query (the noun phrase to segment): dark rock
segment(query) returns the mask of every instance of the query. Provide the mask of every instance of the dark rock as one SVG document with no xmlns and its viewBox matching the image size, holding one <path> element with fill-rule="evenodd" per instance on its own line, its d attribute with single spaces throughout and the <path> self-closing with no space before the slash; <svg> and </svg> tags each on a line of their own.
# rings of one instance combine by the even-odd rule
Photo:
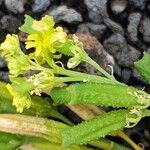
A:
<svg viewBox="0 0 150 150">
<path fill-rule="evenodd" d="M 50 5 L 50 0 L 41 0 L 43 1 L 39 0 L 34 0 L 34 2 L 32 6 L 32 10 L 34 13 L 38 13 L 46 10 Z"/>
<path fill-rule="evenodd" d="M 129 3 L 131 6 L 132 7 L 142 10 L 145 8 L 146 0 L 129 0 Z"/>
<path fill-rule="evenodd" d="M 98 24 L 88 23 L 82 23 L 84 24 L 80 24 L 78 27 L 77 32 L 86 34 L 90 34 L 97 37 L 98 39 L 102 39 L 101 38 L 106 32 L 107 28 L 104 24 L 96 25 Z"/>
<path fill-rule="evenodd" d="M 87 52 L 89 56 L 93 59 L 105 69 L 109 72 L 111 73 L 113 71 L 112 69 L 114 65 L 115 62 L 114 61 L 113 57 L 109 54 L 108 54 L 100 43 L 96 38 L 97 37 L 92 36 L 79 33 L 75 34 L 78 36 L 79 40 L 83 43 L 85 51 Z M 80 68 L 82 68 L 82 71 L 89 72 L 92 74 L 97 74 L 100 72 L 96 70 L 94 70 L 96 69 L 92 67 L 86 63 L 87 64 L 84 64 L 80 65 Z"/>
<path fill-rule="evenodd" d="M 132 69 L 129 69 L 125 68 L 127 69 L 122 69 L 121 76 L 121 81 L 125 83 L 128 83 L 130 79 L 132 71 L 130 70 Z"/>
<path fill-rule="evenodd" d="M 3 68 L 7 66 L 7 64 L 5 60 L 3 59 L 5 58 L 0 57 L 0 68 Z"/>
<path fill-rule="evenodd" d="M 9 11 L 10 11 L 16 14 L 19 13 L 23 13 L 25 11 L 24 6 L 26 2 L 26 0 L 5 0 L 5 5 Z"/>
<path fill-rule="evenodd" d="M 0 21 L 1 27 L 3 29 L 7 30 L 8 32 L 15 33 L 17 32 L 18 28 L 21 24 L 21 22 L 15 17 L 11 15 L 6 15 L 2 17 Z"/>
<path fill-rule="evenodd" d="M 68 22 L 66 23 L 71 23 L 82 22 L 82 16 L 75 10 L 71 8 L 66 7 L 68 6 L 63 5 L 62 6 L 56 7 L 54 7 L 47 11 L 46 14 L 54 16 L 55 22 L 57 23 L 61 21 Z"/>
<path fill-rule="evenodd" d="M 9 82 L 9 73 L 8 72 L 0 71 L 0 80 L 7 82 Z"/>
<path fill-rule="evenodd" d="M 150 47 L 145 51 L 148 52 L 150 55 Z"/>
<path fill-rule="evenodd" d="M 121 68 L 116 62 L 113 69 L 114 70 L 114 74 L 118 75 L 116 76 L 121 76 Z"/>
<path fill-rule="evenodd" d="M 107 0 L 84 0 L 85 4 L 87 7 L 89 17 L 92 21 L 92 22 L 97 24 L 102 23 L 103 19 L 103 17 L 106 17 L 107 15 Z"/>
<path fill-rule="evenodd" d="M 112 55 L 113 55 L 119 65 L 126 67 L 132 67 L 134 62 L 135 61 L 139 58 L 141 54 L 140 51 L 138 51 L 130 47 L 129 46 L 126 41 L 126 40 L 122 35 L 117 33 L 118 34 L 113 34 L 111 37 L 104 41 L 104 46 L 107 51 Z"/>
<path fill-rule="evenodd" d="M 150 42 L 150 18 L 146 17 L 145 16 L 141 23 L 140 27 L 140 31 L 143 35 L 143 38 L 145 42 Z"/>
<path fill-rule="evenodd" d="M 0 5 L 1 5 L 4 0 L 0 0 Z"/>
<path fill-rule="evenodd" d="M 122 34 L 124 34 L 124 31 L 121 25 L 120 24 L 115 22 L 109 18 L 104 18 L 104 22 L 108 27 L 109 28 L 113 31 L 111 32 Z"/>
<path fill-rule="evenodd" d="M 111 9 L 114 14 L 119 14 L 123 12 L 127 7 L 128 1 L 126 0 L 111 0 Z"/>
<path fill-rule="evenodd" d="M 141 17 L 142 17 L 140 13 L 136 12 L 135 13 L 131 13 L 128 18 L 129 23 L 127 29 L 127 35 L 129 39 L 133 42 L 138 41 L 138 36 L 137 38 L 138 34 L 138 27 L 140 23 Z"/>
</svg>

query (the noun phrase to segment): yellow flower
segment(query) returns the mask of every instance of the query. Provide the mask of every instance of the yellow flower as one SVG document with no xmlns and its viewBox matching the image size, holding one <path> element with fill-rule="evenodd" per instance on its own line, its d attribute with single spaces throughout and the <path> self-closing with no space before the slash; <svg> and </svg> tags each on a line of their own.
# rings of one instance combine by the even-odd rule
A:
<svg viewBox="0 0 150 150">
<path fill-rule="evenodd" d="M 52 27 L 53 29 L 55 22 L 54 24 L 54 20 L 52 16 L 45 15 L 40 21 L 34 20 L 33 23 L 32 28 L 37 31 L 41 31 L 39 32 L 44 31 L 46 30 L 46 31 L 51 29 Z"/>
<path fill-rule="evenodd" d="M 26 44 L 26 49 L 35 48 L 34 56 L 39 59 L 36 60 L 43 60 L 45 58 L 50 57 L 56 52 L 55 45 L 57 43 L 64 43 L 66 40 L 66 34 L 61 27 L 54 28 L 54 21 L 52 17 L 50 16 L 45 16 L 39 21 L 33 21 L 33 23 L 32 28 L 37 31 L 39 32 L 32 34 L 29 35 L 25 44 Z"/>
<path fill-rule="evenodd" d="M 8 66 L 10 75 L 14 76 L 15 77 L 16 77 L 21 74 L 24 74 L 29 70 L 30 64 L 27 57 L 25 56 L 27 55 L 18 55 L 20 56 L 16 56 L 12 57 L 14 56 L 6 58 L 7 62 L 8 62 Z"/>
<path fill-rule="evenodd" d="M 13 97 L 13 105 L 16 106 L 17 110 L 17 112 L 21 112 L 19 113 L 23 112 L 24 107 L 25 108 L 29 108 L 31 106 L 31 102 L 30 95 L 27 93 L 21 94 L 15 90 L 15 89 L 12 85 L 8 84 L 6 86 L 10 93 Z"/>
<path fill-rule="evenodd" d="M 6 37 L 5 41 L 0 45 L 0 50 L 3 50 L 2 55 L 2 56 L 6 56 L 7 57 L 9 55 L 17 54 L 21 52 L 21 49 L 20 48 L 18 36 L 13 34 L 12 35 L 8 34 Z"/>
</svg>

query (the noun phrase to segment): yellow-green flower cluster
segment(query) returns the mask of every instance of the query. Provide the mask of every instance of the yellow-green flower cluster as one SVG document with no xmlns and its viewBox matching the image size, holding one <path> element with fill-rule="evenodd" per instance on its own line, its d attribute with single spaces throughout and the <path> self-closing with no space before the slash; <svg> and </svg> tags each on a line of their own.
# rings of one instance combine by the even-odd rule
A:
<svg viewBox="0 0 150 150">
<path fill-rule="evenodd" d="M 27 71 L 29 66 L 30 66 L 27 56 L 21 51 L 19 41 L 18 36 L 13 34 L 13 35 L 8 34 L 6 37 L 5 41 L 0 45 L 0 50 L 2 50 L 2 56 L 5 57 L 7 62 L 8 62 L 8 66 L 9 70 L 11 76 L 15 76 L 16 77 L 21 74 L 25 74 Z"/>
<path fill-rule="evenodd" d="M 33 85 L 28 83 L 25 79 L 21 78 L 15 78 L 14 81 L 15 82 L 11 84 L 7 84 L 7 86 L 6 86 L 10 93 L 13 97 L 13 105 L 16 106 L 17 109 L 18 110 L 16 111 L 21 113 L 25 107 L 26 108 L 28 109 L 31 105 L 31 99 L 29 94 L 30 90 L 34 89 L 33 88 Z"/>
<path fill-rule="evenodd" d="M 56 83 L 62 84 L 58 78 L 54 76 L 54 70 L 58 67 L 54 59 L 60 59 L 62 54 L 73 56 L 69 60 L 67 64 L 68 68 L 73 68 L 77 66 L 81 62 L 83 53 L 84 52 L 82 44 L 74 34 L 73 40 L 68 38 L 66 33 L 64 32 L 62 27 L 54 27 L 55 23 L 53 17 L 45 15 L 40 21 L 35 20 L 31 17 L 26 15 L 26 19 L 24 25 L 20 27 L 21 31 L 28 33 L 28 36 L 26 40 L 25 45 L 26 49 L 34 48 L 34 52 L 32 52 L 27 55 L 22 52 L 19 41 L 18 36 L 13 34 L 12 35 L 8 34 L 4 42 L 0 46 L 0 50 L 2 50 L 2 56 L 5 57 L 8 64 L 9 71 L 12 84 L 8 84 L 7 87 L 9 91 L 13 97 L 13 103 L 17 108 L 17 112 L 22 112 L 24 108 L 30 108 L 31 102 L 30 95 L 35 94 L 40 96 L 42 91 L 49 92 L 54 87 Z M 33 75 L 28 74 L 33 71 L 36 73 Z M 48 64 L 50 68 L 45 68 L 46 63 Z"/>
<path fill-rule="evenodd" d="M 26 44 L 26 49 L 35 48 L 35 50 L 34 55 L 39 62 L 39 59 L 41 64 L 46 58 L 47 57 L 51 58 L 52 56 L 56 51 L 55 47 L 53 46 L 57 43 L 64 43 L 66 40 L 66 34 L 61 27 L 54 28 L 54 22 L 53 17 L 49 16 L 45 16 L 39 21 L 34 20 L 32 26 L 33 30 L 34 28 L 35 33 L 29 35 L 25 44 Z"/>
<path fill-rule="evenodd" d="M 32 96 L 33 94 L 41 96 L 41 91 L 50 92 L 51 88 L 52 89 L 54 85 L 54 75 L 52 71 L 48 71 L 50 72 L 41 72 L 38 74 L 32 75 L 28 80 L 28 82 L 33 83 L 31 84 L 35 87 L 34 88 L 30 93 Z"/>
</svg>

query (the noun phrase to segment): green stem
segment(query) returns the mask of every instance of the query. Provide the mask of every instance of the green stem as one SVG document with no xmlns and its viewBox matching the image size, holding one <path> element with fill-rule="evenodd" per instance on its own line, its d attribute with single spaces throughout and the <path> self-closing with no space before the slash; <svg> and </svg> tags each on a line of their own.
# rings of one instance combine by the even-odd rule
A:
<svg viewBox="0 0 150 150">
<path fill-rule="evenodd" d="M 143 112 L 142 116 L 145 117 L 150 117 L 150 110 L 146 109 L 143 111 Z"/>
<path fill-rule="evenodd" d="M 67 76 L 65 80 L 65 78 L 66 77 L 59 79 L 63 81 L 64 80 L 65 82 L 78 81 L 84 81 L 82 82 L 86 81 L 84 82 L 89 81 L 99 83 L 108 83 L 115 84 L 113 80 L 112 82 L 111 80 L 104 77 L 94 75 L 90 75 L 88 74 L 75 71 L 71 70 L 66 70 L 68 69 L 62 68 L 57 66 L 57 67 L 54 68 L 54 73 L 57 74 L 69 76 L 67 79 Z"/>
<path fill-rule="evenodd" d="M 106 150 L 111 150 L 113 147 L 113 142 L 108 142 L 101 140 L 97 141 L 91 141 L 87 144 L 93 145 L 92 146 Z"/>
<path fill-rule="evenodd" d="M 114 77 L 115 76 L 111 75 L 102 68 L 93 60 L 86 54 L 85 53 L 83 57 L 83 61 L 84 61 L 89 64 L 91 65 L 99 71 L 106 77 L 111 80 L 117 83 L 118 83 Z"/>
</svg>

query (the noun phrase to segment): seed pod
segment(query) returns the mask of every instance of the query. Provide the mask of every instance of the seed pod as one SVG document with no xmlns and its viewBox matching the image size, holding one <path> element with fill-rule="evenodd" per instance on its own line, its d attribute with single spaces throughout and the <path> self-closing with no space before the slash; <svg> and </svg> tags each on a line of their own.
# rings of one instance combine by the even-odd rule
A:
<svg viewBox="0 0 150 150">
<path fill-rule="evenodd" d="M 76 144 L 84 144 L 92 140 L 93 140 L 104 137 L 109 134 L 113 133 L 113 132 L 121 129 L 124 128 L 124 127 L 126 123 L 126 114 L 130 111 L 126 110 L 119 110 L 115 111 L 112 111 L 98 116 L 93 119 L 86 121 L 76 126 L 62 129 L 62 133 L 63 141 L 64 146 L 70 146 Z"/>
<path fill-rule="evenodd" d="M 143 91 L 140 91 L 132 87 L 124 86 L 125 85 L 109 84 L 87 83 L 80 83 L 78 84 L 73 84 L 67 87 L 60 88 L 56 88 L 52 90 L 50 94 L 56 105 L 57 104 L 91 104 L 99 106 L 106 106 L 131 108 L 135 106 L 145 106 L 149 105 L 150 101 L 149 95 Z"/>
</svg>

